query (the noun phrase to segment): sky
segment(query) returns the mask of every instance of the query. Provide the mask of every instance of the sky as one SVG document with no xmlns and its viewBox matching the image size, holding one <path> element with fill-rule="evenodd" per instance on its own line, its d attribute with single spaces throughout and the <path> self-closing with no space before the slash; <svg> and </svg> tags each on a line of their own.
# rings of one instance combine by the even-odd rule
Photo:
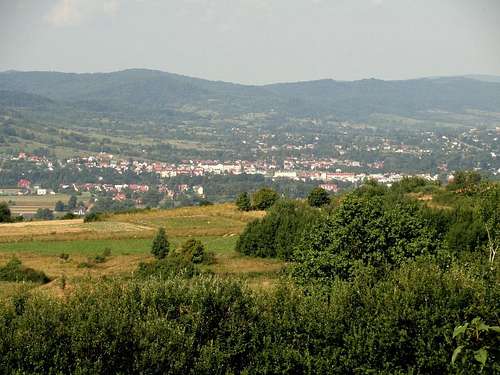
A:
<svg viewBox="0 0 500 375">
<path fill-rule="evenodd" d="M 332 78 L 339 80 L 351 80 L 367 78 L 396 79 L 471 74 L 500 75 L 500 0 L 0 0 L 0 70 L 43 70 L 73 72 L 107 72 L 133 68 L 155 69 L 208 79 L 252 84 Z"/>
</svg>

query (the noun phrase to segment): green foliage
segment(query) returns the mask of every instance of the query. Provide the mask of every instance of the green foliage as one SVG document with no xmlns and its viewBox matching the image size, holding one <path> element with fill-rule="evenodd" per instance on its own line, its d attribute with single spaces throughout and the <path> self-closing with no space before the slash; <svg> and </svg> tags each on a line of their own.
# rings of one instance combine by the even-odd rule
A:
<svg viewBox="0 0 500 375">
<path fill-rule="evenodd" d="M 327 191 L 322 188 L 318 187 L 315 187 L 309 194 L 307 199 L 310 206 L 315 207 L 322 207 L 322 206 L 330 204 L 331 199 Z"/>
<path fill-rule="evenodd" d="M 163 194 L 161 193 L 156 189 L 150 188 L 144 195 L 142 198 L 143 204 L 147 206 L 148 207 L 158 207 L 159 203 L 163 197 Z"/>
<path fill-rule="evenodd" d="M 41 271 L 37 271 L 31 268 L 23 266 L 20 260 L 16 258 L 12 258 L 5 266 L 0 267 L 0 281 L 13 281 L 15 282 L 26 281 L 45 284 L 51 280 Z"/>
<path fill-rule="evenodd" d="M 453 179 L 451 183 L 447 185 L 447 189 L 453 191 L 460 191 L 466 193 L 471 193 L 475 191 L 479 186 L 482 180 L 482 177 L 480 173 L 475 171 L 459 171 L 454 174 Z"/>
<path fill-rule="evenodd" d="M 500 372 L 500 327 L 487 325 L 483 321 L 480 317 L 475 317 L 471 322 L 456 326 L 453 332 L 453 337 L 459 344 L 453 352 L 451 360 L 451 365 L 456 365 L 458 359 L 461 369 L 466 369 L 471 372 L 481 372 L 486 369 L 488 372 L 495 373 Z"/>
<path fill-rule="evenodd" d="M 238 196 L 235 203 L 237 207 L 240 211 L 250 211 L 252 207 L 251 203 L 250 198 L 247 192 L 243 192 L 238 195 Z"/>
<path fill-rule="evenodd" d="M 133 200 L 128 199 L 124 201 L 116 201 L 109 197 L 98 198 L 91 210 L 92 213 L 105 213 L 122 212 L 126 212 L 131 211 L 135 209 L 135 205 Z"/>
<path fill-rule="evenodd" d="M 434 253 L 438 244 L 436 230 L 430 226 L 417 203 L 403 198 L 397 200 L 392 196 L 384 197 L 356 192 L 345 197 L 338 208 L 331 214 L 325 217 L 312 228 L 305 232 L 298 245 L 295 257 L 297 264 L 294 268 L 294 275 L 303 282 L 313 278 L 320 278 L 331 279 L 337 276 L 346 279 L 351 278 L 353 267 L 358 263 L 379 267 L 400 265 L 407 260 L 421 255 Z"/>
<path fill-rule="evenodd" d="M 11 300 L 0 303 L 0 367 L 6 373 L 168 373 L 188 374 L 209 373 L 249 373 L 256 374 L 297 373 L 338 374 L 361 373 L 410 373 L 419 374 L 472 373 L 468 363 L 462 363 L 460 356 L 453 366 L 449 360 L 456 344 L 452 337 L 453 327 L 480 315 L 485 322 L 495 321 L 500 299 L 499 285 L 479 277 L 467 267 L 454 264 L 446 271 L 429 262 L 411 262 L 378 278 L 374 278 L 369 267 L 359 268 L 350 282 L 337 280 L 330 287 L 308 291 L 285 284 L 264 293 L 254 293 L 237 282 L 206 276 L 188 277 L 169 264 L 174 256 L 156 262 L 142 275 L 123 284 L 123 280 L 99 281 L 87 287 L 79 287 L 63 300 L 43 294 L 16 294 Z M 497 366 L 495 358 L 489 351 L 486 366 Z M 491 373 L 496 373 L 495 367 L 485 367 Z"/>
<path fill-rule="evenodd" d="M 214 204 L 210 201 L 205 199 L 203 199 L 199 201 L 198 205 L 203 207 L 204 206 L 211 206 Z"/>
<path fill-rule="evenodd" d="M 284 259 L 290 259 L 295 245 L 300 237 L 302 232 L 308 229 L 309 225 L 317 219 L 318 215 L 317 211 L 300 202 L 282 199 L 275 203 L 264 218 L 256 220 L 248 224 L 244 231 L 240 236 L 236 245 L 236 251 L 246 255 L 250 255 L 262 257 L 278 257 Z"/>
<path fill-rule="evenodd" d="M 72 220 L 78 218 L 78 216 L 70 212 L 67 213 L 60 218 L 62 220 Z"/>
<path fill-rule="evenodd" d="M 391 191 L 402 193 L 430 193 L 435 192 L 439 185 L 439 182 L 432 182 L 424 178 L 416 176 L 404 176 L 402 180 L 393 184 L 391 187 Z"/>
<path fill-rule="evenodd" d="M 47 208 L 39 208 L 36 212 L 34 216 L 35 219 L 42 220 L 53 220 L 54 218 L 54 216 L 53 211 Z"/>
<path fill-rule="evenodd" d="M 0 202 L 0 223 L 6 223 L 11 222 L 11 212 L 7 203 L 5 202 Z"/>
<path fill-rule="evenodd" d="M 60 201 L 57 201 L 55 205 L 55 211 L 56 211 L 60 212 L 65 211 L 65 206 L 64 202 Z"/>
<path fill-rule="evenodd" d="M 208 253 L 205 248 L 205 247 L 201 241 L 194 239 L 190 239 L 183 243 L 179 251 L 180 256 L 189 262 L 195 264 L 199 264 L 203 263 L 207 264 L 213 262 L 213 254 Z"/>
<path fill-rule="evenodd" d="M 91 212 L 87 214 L 86 214 L 84 218 L 84 222 L 86 223 L 91 222 L 96 222 L 101 221 L 103 220 L 105 216 L 103 213 L 99 212 Z"/>
<path fill-rule="evenodd" d="M 484 228 L 487 234 L 487 246 L 489 253 L 489 261 L 493 264 L 500 245 L 500 184 L 495 185 L 487 185 L 482 193 L 481 192 L 478 208 L 479 214 L 481 219 L 484 224 Z"/>
<path fill-rule="evenodd" d="M 70 211 L 75 209 L 77 204 L 77 199 L 76 195 L 71 195 L 71 197 L 70 197 L 67 205 L 67 209 Z"/>
<path fill-rule="evenodd" d="M 154 257 L 158 259 L 162 259 L 166 257 L 168 255 L 169 251 L 169 244 L 166 233 L 165 228 L 161 227 L 158 231 L 153 241 L 151 249 L 151 252 Z"/>
<path fill-rule="evenodd" d="M 265 210 L 271 207 L 279 198 L 279 194 L 275 191 L 269 188 L 263 188 L 255 192 L 252 196 L 252 205 L 254 209 L 261 210 Z"/>
<path fill-rule="evenodd" d="M 151 262 L 141 262 L 135 272 L 135 276 L 142 279 L 152 278 L 151 277 L 163 279 L 171 278 L 176 276 L 184 278 L 190 278 L 200 273 L 199 272 L 194 263 L 184 257 L 180 256 L 171 255 L 165 258 Z"/>
</svg>

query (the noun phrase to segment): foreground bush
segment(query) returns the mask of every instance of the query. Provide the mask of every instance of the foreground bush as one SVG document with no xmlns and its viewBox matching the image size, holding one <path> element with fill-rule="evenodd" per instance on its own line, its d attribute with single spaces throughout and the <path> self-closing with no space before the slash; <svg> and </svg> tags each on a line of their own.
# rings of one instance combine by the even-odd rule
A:
<svg viewBox="0 0 500 375">
<path fill-rule="evenodd" d="M 11 302 L 0 303 L 0 367 L 4 373 L 68 373 L 91 374 L 136 373 L 148 374 L 311 373 L 325 374 L 366 373 L 472 373 L 480 368 L 467 362 L 457 361 L 452 366 L 451 356 L 458 343 L 452 336 L 455 327 L 476 317 L 490 325 L 497 325 L 500 308 L 500 290 L 497 275 L 483 275 L 480 268 L 451 266 L 447 272 L 432 264 L 412 261 L 377 282 L 369 268 L 359 270 L 350 281 L 335 280 L 330 289 L 304 291 L 284 284 L 276 290 L 255 294 L 238 283 L 205 276 L 188 279 L 180 277 L 130 282 L 124 285 L 114 282 L 105 282 L 77 290 L 64 301 L 42 295 L 16 295 Z M 500 370 L 498 352 L 492 349 L 485 364 L 484 373 L 496 373 Z"/>
</svg>

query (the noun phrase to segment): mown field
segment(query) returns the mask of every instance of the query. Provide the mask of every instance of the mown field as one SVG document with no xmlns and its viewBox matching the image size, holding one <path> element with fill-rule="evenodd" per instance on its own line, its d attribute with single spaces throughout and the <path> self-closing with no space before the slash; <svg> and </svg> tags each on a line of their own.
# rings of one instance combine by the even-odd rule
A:
<svg viewBox="0 0 500 375">
<path fill-rule="evenodd" d="M 61 201 L 67 203 L 70 196 L 66 194 L 48 194 L 43 196 L 33 195 L 10 195 L 0 196 L 0 201 L 8 201 L 11 211 L 15 215 L 26 215 L 30 216 L 36 213 L 39 208 L 47 208 L 53 210 L 57 201 Z"/>
<path fill-rule="evenodd" d="M 58 281 L 63 275 L 69 286 L 104 276 L 130 276 L 140 262 L 152 260 L 150 250 L 153 237 L 159 227 L 165 227 L 171 244 L 175 248 L 180 247 L 183 242 L 190 238 L 199 239 L 215 256 L 215 262 L 205 268 L 215 273 L 245 279 L 257 286 L 268 286 L 277 276 L 285 263 L 277 260 L 245 257 L 234 251 L 237 238 L 248 222 L 265 214 L 257 211 L 241 213 L 231 203 L 204 207 L 192 207 L 167 210 L 154 210 L 123 214 L 110 215 L 100 222 L 84 223 L 82 219 L 26 222 L 0 225 L 0 265 L 5 264 L 14 257 L 20 259 L 24 265 L 44 272 L 54 281 L 39 288 L 56 290 Z M 17 283 L 0 283 L 0 298 L 20 288 Z M 87 266 L 95 256 L 102 254 L 106 251 L 111 253 L 104 262 Z M 63 259 L 62 254 L 67 254 L 68 259 Z M 35 287 L 32 283 L 24 287 Z"/>
</svg>

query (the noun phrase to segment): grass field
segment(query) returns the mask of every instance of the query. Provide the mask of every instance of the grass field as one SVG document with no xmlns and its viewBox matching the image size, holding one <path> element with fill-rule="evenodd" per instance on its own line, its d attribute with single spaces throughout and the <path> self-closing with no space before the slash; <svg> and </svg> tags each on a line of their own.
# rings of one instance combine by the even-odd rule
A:
<svg viewBox="0 0 500 375">
<path fill-rule="evenodd" d="M 20 259 L 26 266 L 43 271 L 55 281 L 39 288 L 56 288 L 58 278 L 64 275 L 70 285 L 90 281 L 93 277 L 110 276 L 126 276 L 132 274 L 139 262 L 152 260 L 150 253 L 152 239 L 158 227 L 165 226 L 172 247 L 177 248 L 189 238 L 196 238 L 203 242 L 207 250 L 215 254 L 215 263 L 203 268 L 221 275 L 242 278 L 254 286 L 267 287 L 279 276 L 279 271 L 284 267 L 284 263 L 276 260 L 245 257 L 235 251 L 234 248 L 239 235 L 248 222 L 263 216 L 263 212 L 239 212 L 231 203 L 211 206 L 182 208 L 167 210 L 153 210 L 134 213 L 110 215 L 103 222 L 84 223 L 82 219 L 27 222 L 0 225 L 0 266 L 6 263 L 14 256 Z M 103 253 L 106 248 L 112 252 L 103 263 L 94 264 L 90 267 L 82 267 L 82 263 L 87 263 L 95 256 Z M 9 294 L 20 286 L 15 283 L 0 282 L 0 298 Z M 70 256 L 66 261 L 59 256 L 64 253 Z M 26 283 L 25 288 L 38 287 Z"/>
</svg>

